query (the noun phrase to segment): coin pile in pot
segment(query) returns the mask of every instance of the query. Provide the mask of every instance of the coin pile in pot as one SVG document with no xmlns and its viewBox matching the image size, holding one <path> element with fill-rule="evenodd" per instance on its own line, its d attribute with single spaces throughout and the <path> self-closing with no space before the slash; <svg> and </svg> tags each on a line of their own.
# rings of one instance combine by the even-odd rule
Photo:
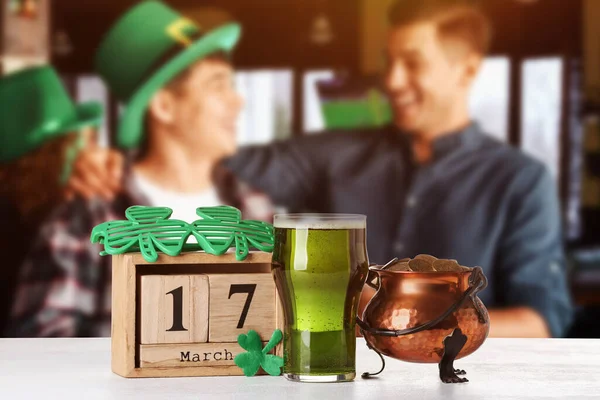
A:
<svg viewBox="0 0 600 400">
<path fill-rule="evenodd" d="M 421 254 L 411 259 L 407 258 L 399 260 L 385 270 L 392 271 L 402 271 L 425 272 L 459 272 L 472 270 L 472 268 L 462 266 L 455 260 L 443 259 L 439 259 L 433 256 L 424 254 Z"/>
</svg>

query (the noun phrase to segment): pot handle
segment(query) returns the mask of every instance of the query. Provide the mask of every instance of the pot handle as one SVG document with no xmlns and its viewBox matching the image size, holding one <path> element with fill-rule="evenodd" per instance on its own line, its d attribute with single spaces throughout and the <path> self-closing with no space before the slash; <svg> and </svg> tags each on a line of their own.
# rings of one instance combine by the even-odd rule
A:
<svg viewBox="0 0 600 400">
<path fill-rule="evenodd" d="M 379 288 L 379 276 L 373 271 L 369 269 L 367 278 L 366 283 L 367 285 L 377 291 Z M 379 270 L 384 270 L 392 266 L 400 260 L 396 257 L 384 265 L 380 266 Z M 375 263 L 371 263 L 368 267 L 375 267 L 379 265 Z M 377 284 L 373 283 L 376 279 L 377 280 Z"/>
<path fill-rule="evenodd" d="M 373 271 L 369 270 L 368 273 L 367 279 L 365 283 L 370 287 L 376 290 L 380 289 L 379 288 L 379 278 L 377 274 Z M 377 281 L 377 284 L 374 283 L 374 281 Z"/>
<path fill-rule="evenodd" d="M 487 280 L 481 268 L 482 267 L 474 267 L 469 279 L 469 287 L 457 301 L 438 317 L 428 322 L 418 326 L 401 330 L 392 330 L 376 328 L 371 327 L 369 324 L 363 321 L 357 316 L 356 321 L 362 331 L 365 331 L 375 335 L 383 336 L 396 337 L 415 333 L 426 330 L 438 324 L 459 308 L 465 301 L 469 297 L 484 289 L 487 285 Z M 370 283 L 369 279 L 366 283 Z"/>
</svg>

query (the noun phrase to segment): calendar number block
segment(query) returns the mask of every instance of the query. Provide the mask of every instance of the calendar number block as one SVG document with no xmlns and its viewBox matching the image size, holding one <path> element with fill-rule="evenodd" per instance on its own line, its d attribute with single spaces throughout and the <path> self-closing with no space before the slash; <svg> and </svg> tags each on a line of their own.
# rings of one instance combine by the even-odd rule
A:
<svg viewBox="0 0 600 400">
<path fill-rule="evenodd" d="M 208 275 L 147 275 L 141 277 L 141 344 L 186 343 L 203 343 L 208 341 L 209 283 Z"/>
<path fill-rule="evenodd" d="M 140 348 L 140 357 L 141 367 L 153 368 L 176 367 L 204 367 L 227 366 L 235 366 L 234 359 L 238 354 L 246 351 L 237 343 L 199 343 L 194 344 L 178 344 L 156 345 L 142 345 Z M 262 346 L 266 345 L 265 341 Z"/>
<path fill-rule="evenodd" d="M 258 332 L 261 337 L 268 339 L 276 328 L 276 291 L 274 281 L 270 274 L 211 274 L 209 278 L 210 294 L 209 329 L 209 342 L 236 342 L 239 334 L 246 333 L 252 329 Z"/>
</svg>

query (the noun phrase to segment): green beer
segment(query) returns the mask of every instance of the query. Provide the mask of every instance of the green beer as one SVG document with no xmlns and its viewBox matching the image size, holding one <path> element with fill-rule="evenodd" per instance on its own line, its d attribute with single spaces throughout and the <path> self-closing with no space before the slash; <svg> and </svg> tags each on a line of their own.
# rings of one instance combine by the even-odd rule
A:
<svg viewBox="0 0 600 400">
<path fill-rule="evenodd" d="M 285 316 L 284 349 L 284 376 L 290 380 L 327 382 L 352 380 L 355 376 L 355 348 L 356 344 L 355 321 L 360 294 L 368 272 L 368 261 L 366 247 L 366 217 L 358 215 L 322 214 L 275 215 L 275 245 L 272 268 Z"/>
</svg>

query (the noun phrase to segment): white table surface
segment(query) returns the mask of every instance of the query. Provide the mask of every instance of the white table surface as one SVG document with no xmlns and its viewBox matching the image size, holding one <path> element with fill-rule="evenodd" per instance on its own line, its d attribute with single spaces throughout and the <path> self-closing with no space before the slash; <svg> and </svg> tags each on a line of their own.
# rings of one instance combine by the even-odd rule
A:
<svg viewBox="0 0 600 400">
<path fill-rule="evenodd" d="M 444 384 L 439 381 L 437 364 L 410 364 L 387 358 L 387 368 L 379 378 L 367 380 L 360 379 L 360 372 L 377 370 L 379 366 L 378 355 L 367 350 L 362 338 L 357 344 L 357 371 L 359 375 L 354 382 L 338 384 L 312 384 L 288 382 L 284 377 L 225 377 L 137 379 L 126 379 L 112 373 L 110 369 L 110 339 L 0 339 L 0 399 L 206 399 L 210 398 L 227 399 L 335 399 L 466 399 L 589 398 L 600 398 L 600 340 L 550 339 L 488 339 L 480 349 L 472 355 L 455 363 L 455 367 L 465 369 L 470 382 L 462 384 Z"/>
</svg>

